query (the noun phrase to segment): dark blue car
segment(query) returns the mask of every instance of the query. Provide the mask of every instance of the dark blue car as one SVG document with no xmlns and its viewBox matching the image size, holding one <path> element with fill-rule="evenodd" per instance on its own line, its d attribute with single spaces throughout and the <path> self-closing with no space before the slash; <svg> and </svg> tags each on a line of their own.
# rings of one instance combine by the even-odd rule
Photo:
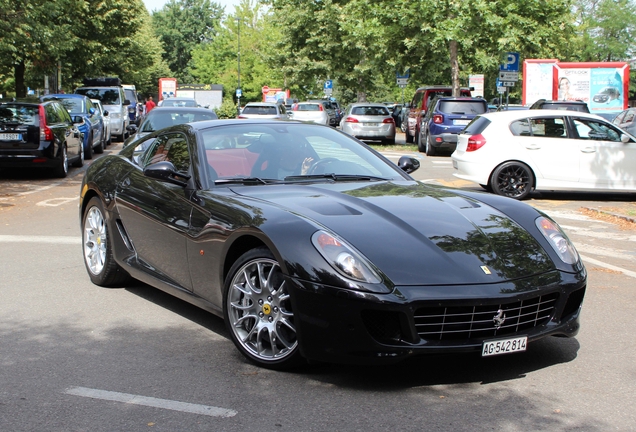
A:
<svg viewBox="0 0 636 432">
<path fill-rule="evenodd" d="M 426 114 L 423 118 L 417 142 L 419 151 L 426 152 L 427 157 L 435 155 L 440 151 L 445 151 L 449 154 L 453 152 L 457 145 L 457 135 L 478 115 L 488 112 L 489 108 L 486 100 L 482 98 L 460 97 L 435 97 L 430 102 Z"/>
<path fill-rule="evenodd" d="M 53 94 L 41 97 L 44 100 L 58 99 L 72 117 L 77 116 L 81 116 L 84 120 L 83 124 L 78 125 L 78 128 L 83 135 L 84 159 L 92 159 L 93 152 L 98 153 L 103 153 L 106 144 L 105 133 L 104 120 L 99 110 L 95 108 L 91 100 L 87 96 L 76 94 Z"/>
</svg>

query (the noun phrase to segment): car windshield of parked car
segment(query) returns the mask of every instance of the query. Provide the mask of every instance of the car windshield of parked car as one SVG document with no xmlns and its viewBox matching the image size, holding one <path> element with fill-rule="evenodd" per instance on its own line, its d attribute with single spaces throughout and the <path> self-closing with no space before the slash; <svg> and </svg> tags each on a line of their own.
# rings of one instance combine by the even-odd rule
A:
<svg viewBox="0 0 636 432">
<path fill-rule="evenodd" d="M 82 114 L 86 113 L 84 102 L 82 99 L 76 97 L 74 98 L 64 98 L 60 99 L 61 103 L 68 112 L 72 114 Z"/>
<path fill-rule="evenodd" d="M 81 94 L 87 96 L 91 99 L 96 99 L 100 100 L 103 105 L 117 105 L 121 104 L 120 95 L 119 89 L 99 88 L 80 88 L 76 90 L 76 93 Z"/>
<path fill-rule="evenodd" d="M 6 104 L 0 104 L 0 124 L 17 124 L 24 125 L 39 126 L 39 106 L 29 106 Z"/>
<path fill-rule="evenodd" d="M 172 99 L 168 98 L 170 99 L 165 99 L 161 101 L 160 106 L 167 107 L 197 107 L 198 105 L 195 99 Z"/>
<path fill-rule="evenodd" d="M 275 115 L 277 114 L 277 110 L 275 106 L 250 106 L 248 105 L 243 109 L 242 114 L 247 114 L 268 115 Z"/>
<path fill-rule="evenodd" d="M 454 114 L 481 114 L 487 112 L 488 108 L 486 103 L 475 101 L 446 101 L 442 100 L 439 104 L 438 110 L 443 113 Z"/>
<path fill-rule="evenodd" d="M 203 145 L 208 164 L 218 177 L 217 184 L 224 184 L 223 180 L 253 178 L 290 182 L 315 181 L 337 181 L 339 176 L 366 177 L 365 181 L 378 180 L 404 180 L 408 177 L 397 168 L 381 159 L 354 139 L 333 129 L 311 125 L 284 124 L 279 126 L 250 124 L 245 126 L 222 126 L 205 129 L 199 132 L 199 143 Z"/>
<path fill-rule="evenodd" d="M 193 122 L 218 119 L 216 115 L 213 111 L 205 112 L 198 111 L 194 112 L 190 111 L 170 111 L 157 108 L 148 114 L 140 129 L 141 132 L 151 132 L 171 126 Z"/>
<path fill-rule="evenodd" d="M 386 116 L 390 115 L 386 107 L 366 106 L 360 106 L 358 107 L 353 107 L 351 114 L 354 115 L 380 116 Z"/>
<path fill-rule="evenodd" d="M 294 111 L 321 111 L 321 106 L 317 104 L 297 104 L 295 108 L 294 107 Z"/>
</svg>

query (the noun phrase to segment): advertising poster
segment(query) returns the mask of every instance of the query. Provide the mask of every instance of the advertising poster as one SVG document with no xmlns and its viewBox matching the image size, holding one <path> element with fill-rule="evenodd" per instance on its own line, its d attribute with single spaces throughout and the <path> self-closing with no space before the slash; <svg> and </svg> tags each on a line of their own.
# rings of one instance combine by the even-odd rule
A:
<svg viewBox="0 0 636 432">
<path fill-rule="evenodd" d="M 469 75 L 469 87 L 475 89 L 471 91 L 471 97 L 484 97 L 484 82 L 485 76 L 482 74 L 475 75 Z"/>
<path fill-rule="evenodd" d="M 611 114 L 620 112 L 628 107 L 629 87 L 629 65 L 624 62 L 583 62 L 579 63 L 558 63 L 553 66 L 553 98 L 561 100 L 579 100 L 587 102 L 590 112 L 600 114 Z"/>
<path fill-rule="evenodd" d="M 176 97 L 177 83 L 176 78 L 159 78 L 159 100 L 165 99 L 171 97 Z"/>
<path fill-rule="evenodd" d="M 285 90 L 278 88 L 270 88 L 267 86 L 263 86 L 262 89 L 263 98 L 263 102 L 274 103 L 282 100 L 284 104 L 284 101 L 288 98 L 290 93 L 289 90 Z"/>
<path fill-rule="evenodd" d="M 540 99 L 544 99 L 548 100 L 552 99 L 553 87 L 553 65 L 559 61 L 555 59 L 530 59 L 523 62 L 523 89 L 522 104 L 529 105 Z"/>
</svg>

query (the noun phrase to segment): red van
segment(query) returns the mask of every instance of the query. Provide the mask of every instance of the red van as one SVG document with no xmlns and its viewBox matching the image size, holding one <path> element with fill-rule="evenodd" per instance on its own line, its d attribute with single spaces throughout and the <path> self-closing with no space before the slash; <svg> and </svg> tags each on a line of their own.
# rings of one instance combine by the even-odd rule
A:
<svg viewBox="0 0 636 432">
<path fill-rule="evenodd" d="M 419 137 L 420 131 L 421 121 L 425 114 L 430 101 L 436 96 L 452 96 L 452 86 L 426 86 L 417 89 L 410 104 L 410 110 L 407 121 L 408 125 L 406 129 L 406 143 L 412 143 L 415 141 L 415 137 Z M 471 97 L 470 89 L 462 87 L 460 90 L 460 96 Z"/>
</svg>

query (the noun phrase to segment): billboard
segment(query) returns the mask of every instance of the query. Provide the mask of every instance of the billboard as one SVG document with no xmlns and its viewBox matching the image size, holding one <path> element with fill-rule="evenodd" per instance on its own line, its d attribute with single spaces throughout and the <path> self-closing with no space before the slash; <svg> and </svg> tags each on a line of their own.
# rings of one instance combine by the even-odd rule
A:
<svg viewBox="0 0 636 432">
<path fill-rule="evenodd" d="M 559 62 L 557 59 L 530 59 L 523 62 L 523 78 L 522 105 L 530 105 L 540 99 L 552 99 L 553 87 L 553 65 Z"/>
<path fill-rule="evenodd" d="M 290 90 L 285 90 L 278 88 L 270 88 L 267 86 L 262 86 L 262 92 L 263 102 L 275 103 L 282 100 L 283 102 L 290 97 Z"/>
<path fill-rule="evenodd" d="M 159 78 L 159 100 L 165 99 L 169 97 L 176 97 L 177 87 L 177 78 Z"/>
</svg>

